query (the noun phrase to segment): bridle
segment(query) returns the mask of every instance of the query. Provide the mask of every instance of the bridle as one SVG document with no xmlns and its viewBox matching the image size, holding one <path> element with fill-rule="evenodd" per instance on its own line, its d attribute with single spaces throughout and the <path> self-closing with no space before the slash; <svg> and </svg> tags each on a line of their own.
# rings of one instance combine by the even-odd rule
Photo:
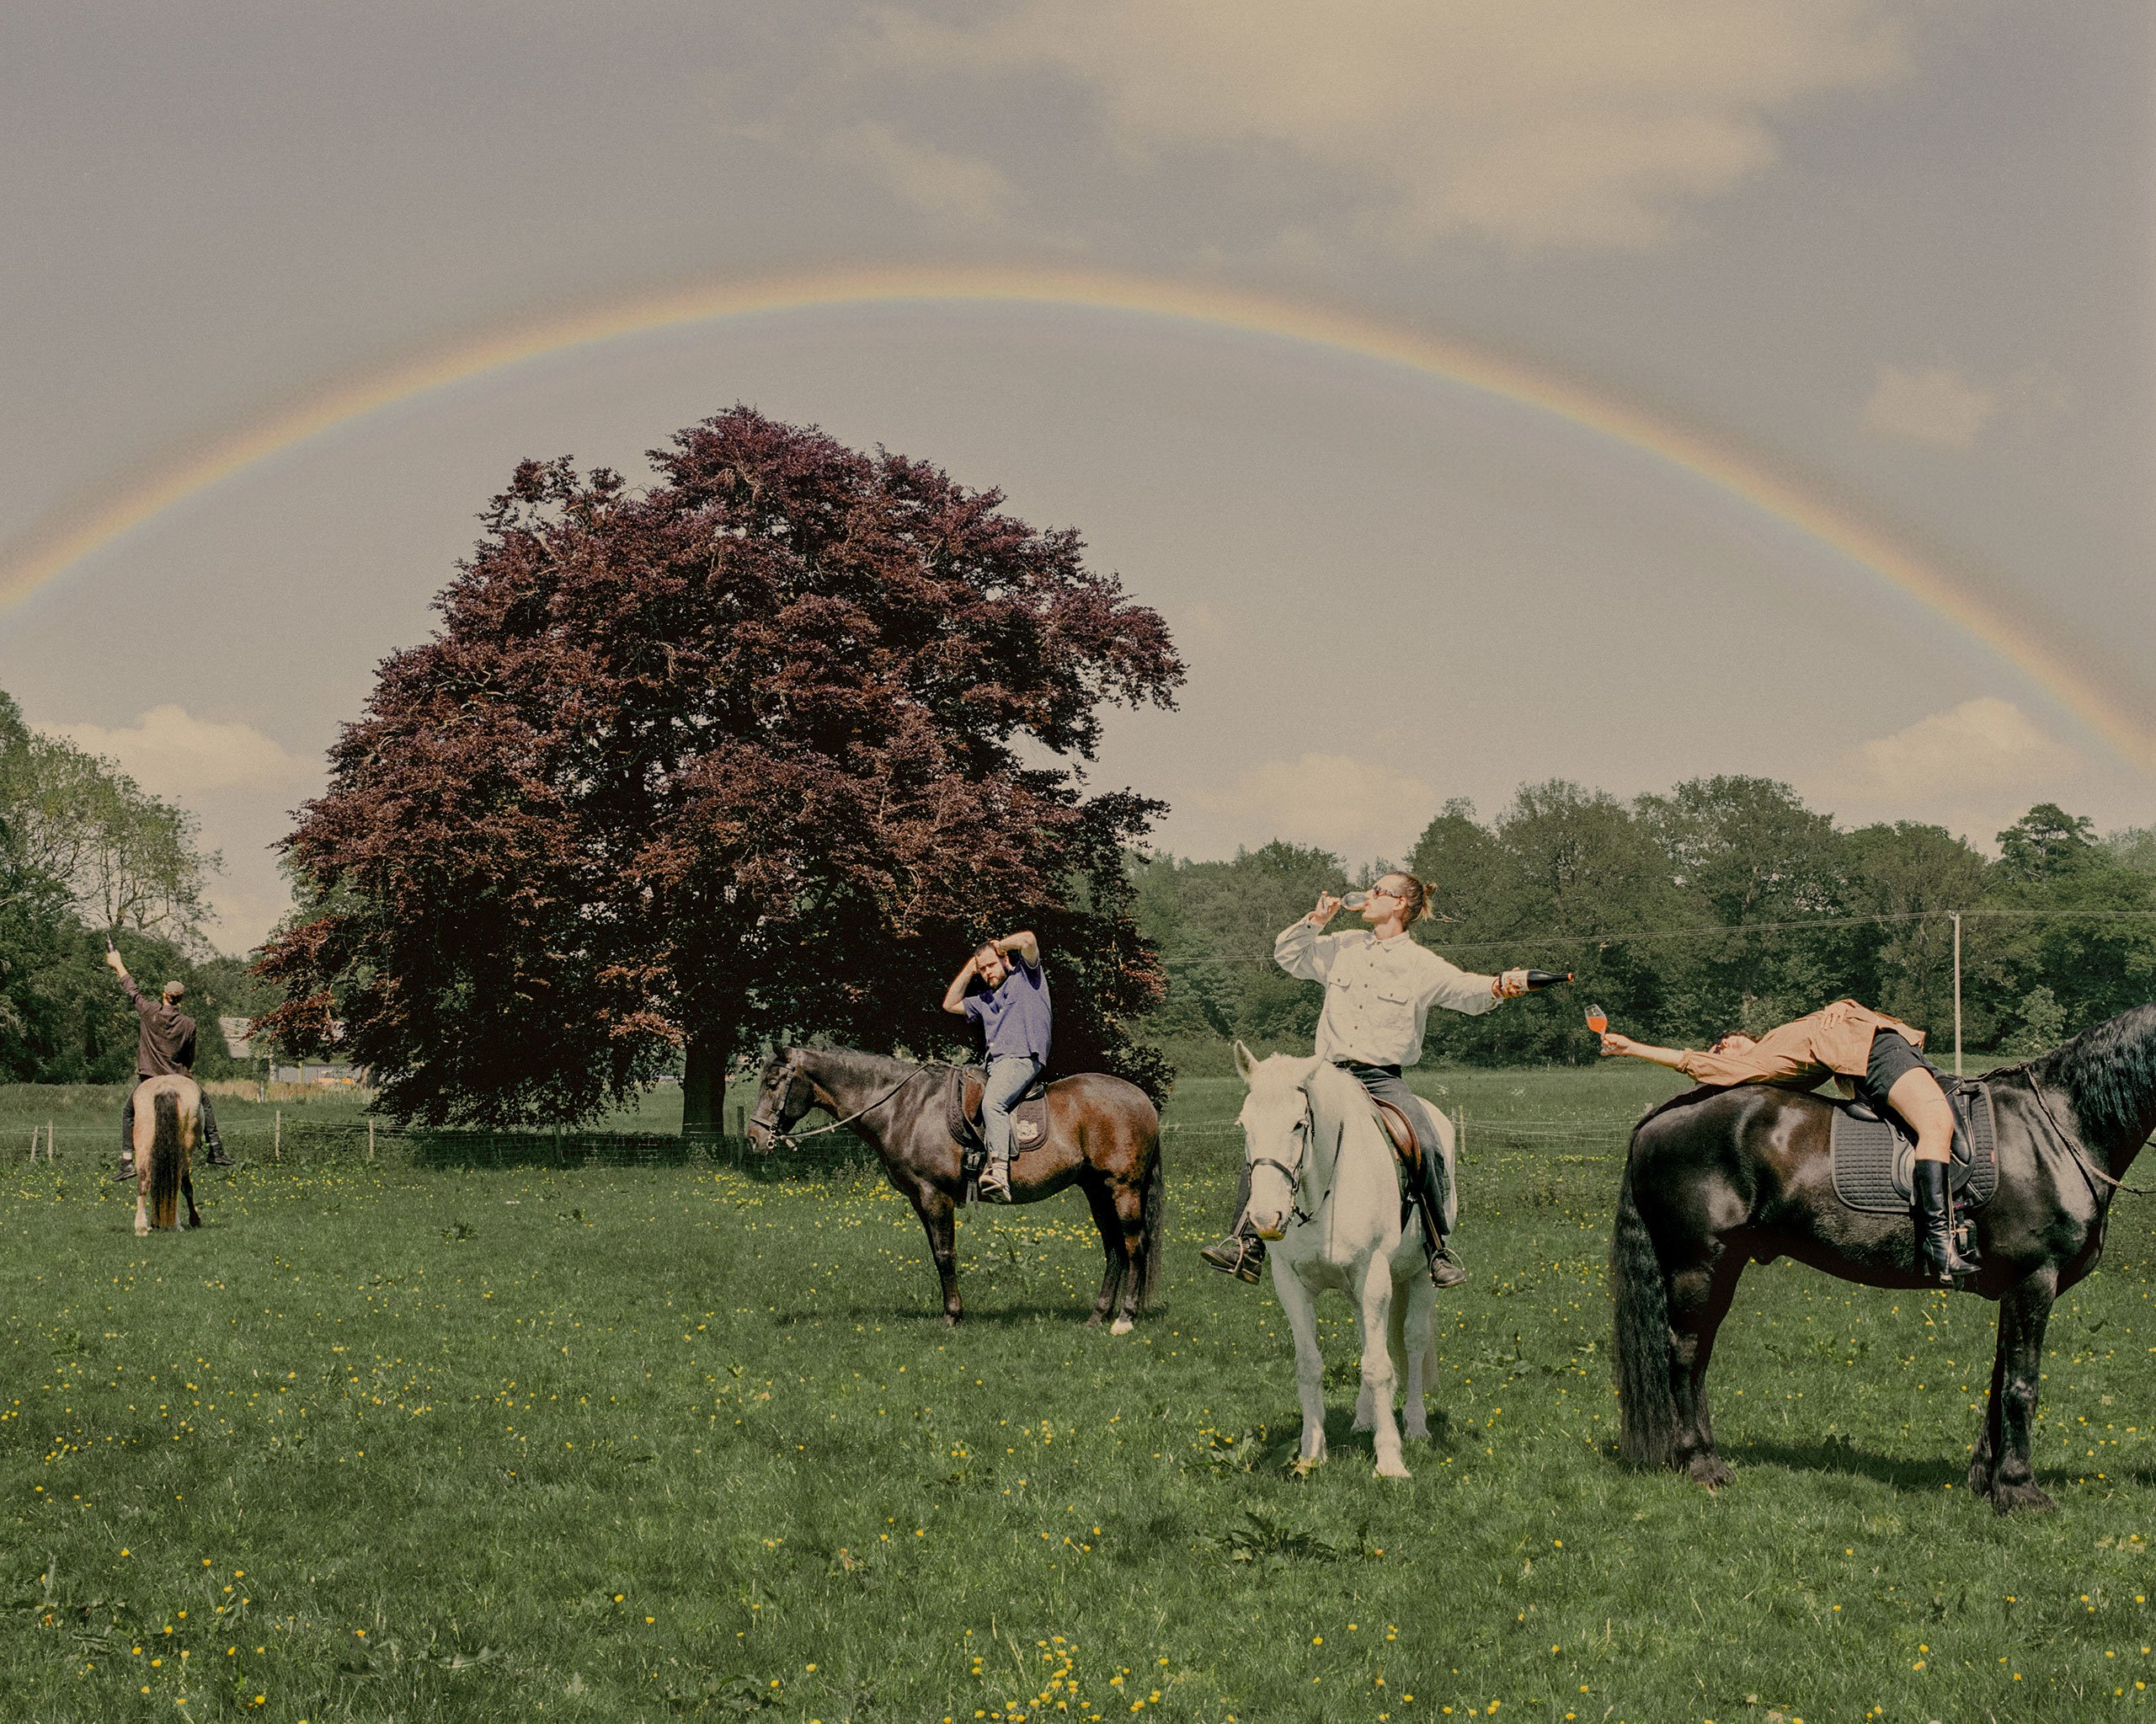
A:
<svg viewBox="0 0 2156 1724">
<path fill-rule="evenodd" d="M 2149 1195 L 2148 1190 L 2130 1186 L 2105 1170 L 2095 1165 L 2094 1152 L 2087 1150 L 2078 1135 L 2068 1134 L 2052 1111 L 2043 1092 L 2042 1085 L 2035 1070 L 2035 1061 L 2030 1059 L 2006 1070 L 2023 1075 L 2044 1118 L 2089 1185 L 2092 1197 L 2097 1197 L 2100 1210 L 2104 1207 L 2104 1199 L 2096 1193 L 2095 1182 L 2100 1180 L 2112 1189 L 2138 1196 Z"/>
<path fill-rule="evenodd" d="M 1325 1207 L 1331 1194 L 1331 1186 L 1318 1199 L 1315 1212 L 1303 1207 L 1304 1185 L 1307 1174 L 1310 1148 L 1315 1131 L 1314 1107 L 1307 1087 L 1299 1087 L 1303 1101 L 1303 1115 L 1292 1131 L 1301 1146 L 1294 1167 L 1270 1156 L 1246 1157 L 1246 1165 L 1253 1172 L 1260 1167 L 1269 1168 L 1279 1173 L 1290 1188 L 1289 1221 L 1307 1225 Z M 1335 1149 L 1335 1173 L 1337 1178 L 1339 1140 L 1337 1136 Z"/>
</svg>

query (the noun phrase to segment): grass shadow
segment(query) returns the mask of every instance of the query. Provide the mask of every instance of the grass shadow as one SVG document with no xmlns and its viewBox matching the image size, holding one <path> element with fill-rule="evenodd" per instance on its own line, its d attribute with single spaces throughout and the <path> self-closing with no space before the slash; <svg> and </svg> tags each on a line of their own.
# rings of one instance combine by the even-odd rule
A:
<svg viewBox="0 0 2156 1724">
<path fill-rule="evenodd" d="M 1758 1442 L 1725 1455 L 1737 1465 L 1767 1465 L 1795 1471 L 1837 1474 L 1868 1478 L 1900 1492 L 1935 1493 L 1948 1485 L 1960 1486 L 1967 1475 L 1969 1455 L 1929 1460 L 1899 1459 L 1865 1449 L 1838 1436 L 1810 1443 Z"/>
</svg>

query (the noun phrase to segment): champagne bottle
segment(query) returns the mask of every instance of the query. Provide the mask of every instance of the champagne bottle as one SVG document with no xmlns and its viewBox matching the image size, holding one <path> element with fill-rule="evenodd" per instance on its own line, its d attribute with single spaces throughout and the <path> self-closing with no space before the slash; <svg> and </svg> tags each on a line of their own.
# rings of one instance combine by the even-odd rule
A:
<svg viewBox="0 0 2156 1724">
<path fill-rule="evenodd" d="M 1573 979 L 1573 973 L 1556 973 L 1534 969 L 1529 969 L 1525 971 L 1525 985 L 1529 990 L 1534 991 L 1570 982 Z"/>
<path fill-rule="evenodd" d="M 1369 894 L 1361 890 L 1351 890 L 1342 895 L 1340 900 L 1341 908 L 1349 910 L 1358 910 L 1367 903 Z"/>
</svg>

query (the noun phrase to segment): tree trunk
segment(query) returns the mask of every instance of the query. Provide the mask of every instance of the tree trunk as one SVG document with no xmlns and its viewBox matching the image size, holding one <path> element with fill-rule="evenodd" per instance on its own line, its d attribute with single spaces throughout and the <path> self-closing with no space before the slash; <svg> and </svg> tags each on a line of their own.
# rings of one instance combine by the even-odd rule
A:
<svg viewBox="0 0 2156 1724">
<path fill-rule="evenodd" d="M 689 1036 L 682 1075 L 683 1112 L 681 1129 L 684 1136 L 717 1135 L 723 1133 L 726 1076 L 734 1052 L 734 1030 L 731 1024 L 711 1026 Z"/>
</svg>

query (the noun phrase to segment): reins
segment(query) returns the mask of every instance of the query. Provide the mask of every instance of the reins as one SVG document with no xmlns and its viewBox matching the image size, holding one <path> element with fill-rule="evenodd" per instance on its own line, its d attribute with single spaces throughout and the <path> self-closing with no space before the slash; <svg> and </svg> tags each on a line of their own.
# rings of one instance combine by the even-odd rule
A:
<svg viewBox="0 0 2156 1724">
<path fill-rule="evenodd" d="M 1341 1147 L 1344 1138 L 1344 1120 L 1336 1133 L 1333 1178 L 1318 1200 L 1315 1212 L 1304 1209 L 1302 1203 L 1310 1144 L 1314 1141 L 1315 1131 L 1314 1107 L 1309 1092 L 1305 1089 L 1305 1123 L 1308 1129 L 1304 1136 L 1304 1151 L 1297 1166 L 1292 1169 L 1273 1157 L 1256 1157 L 1248 1162 L 1249 1168 L 1269 1167 L 1280 1173 L 1289 1187 L 1291 1201 L 1289 1219 L 1298 1225 L 1308 1225 L 1325 1210 L 1337 1182 Z"/>
</svg>

